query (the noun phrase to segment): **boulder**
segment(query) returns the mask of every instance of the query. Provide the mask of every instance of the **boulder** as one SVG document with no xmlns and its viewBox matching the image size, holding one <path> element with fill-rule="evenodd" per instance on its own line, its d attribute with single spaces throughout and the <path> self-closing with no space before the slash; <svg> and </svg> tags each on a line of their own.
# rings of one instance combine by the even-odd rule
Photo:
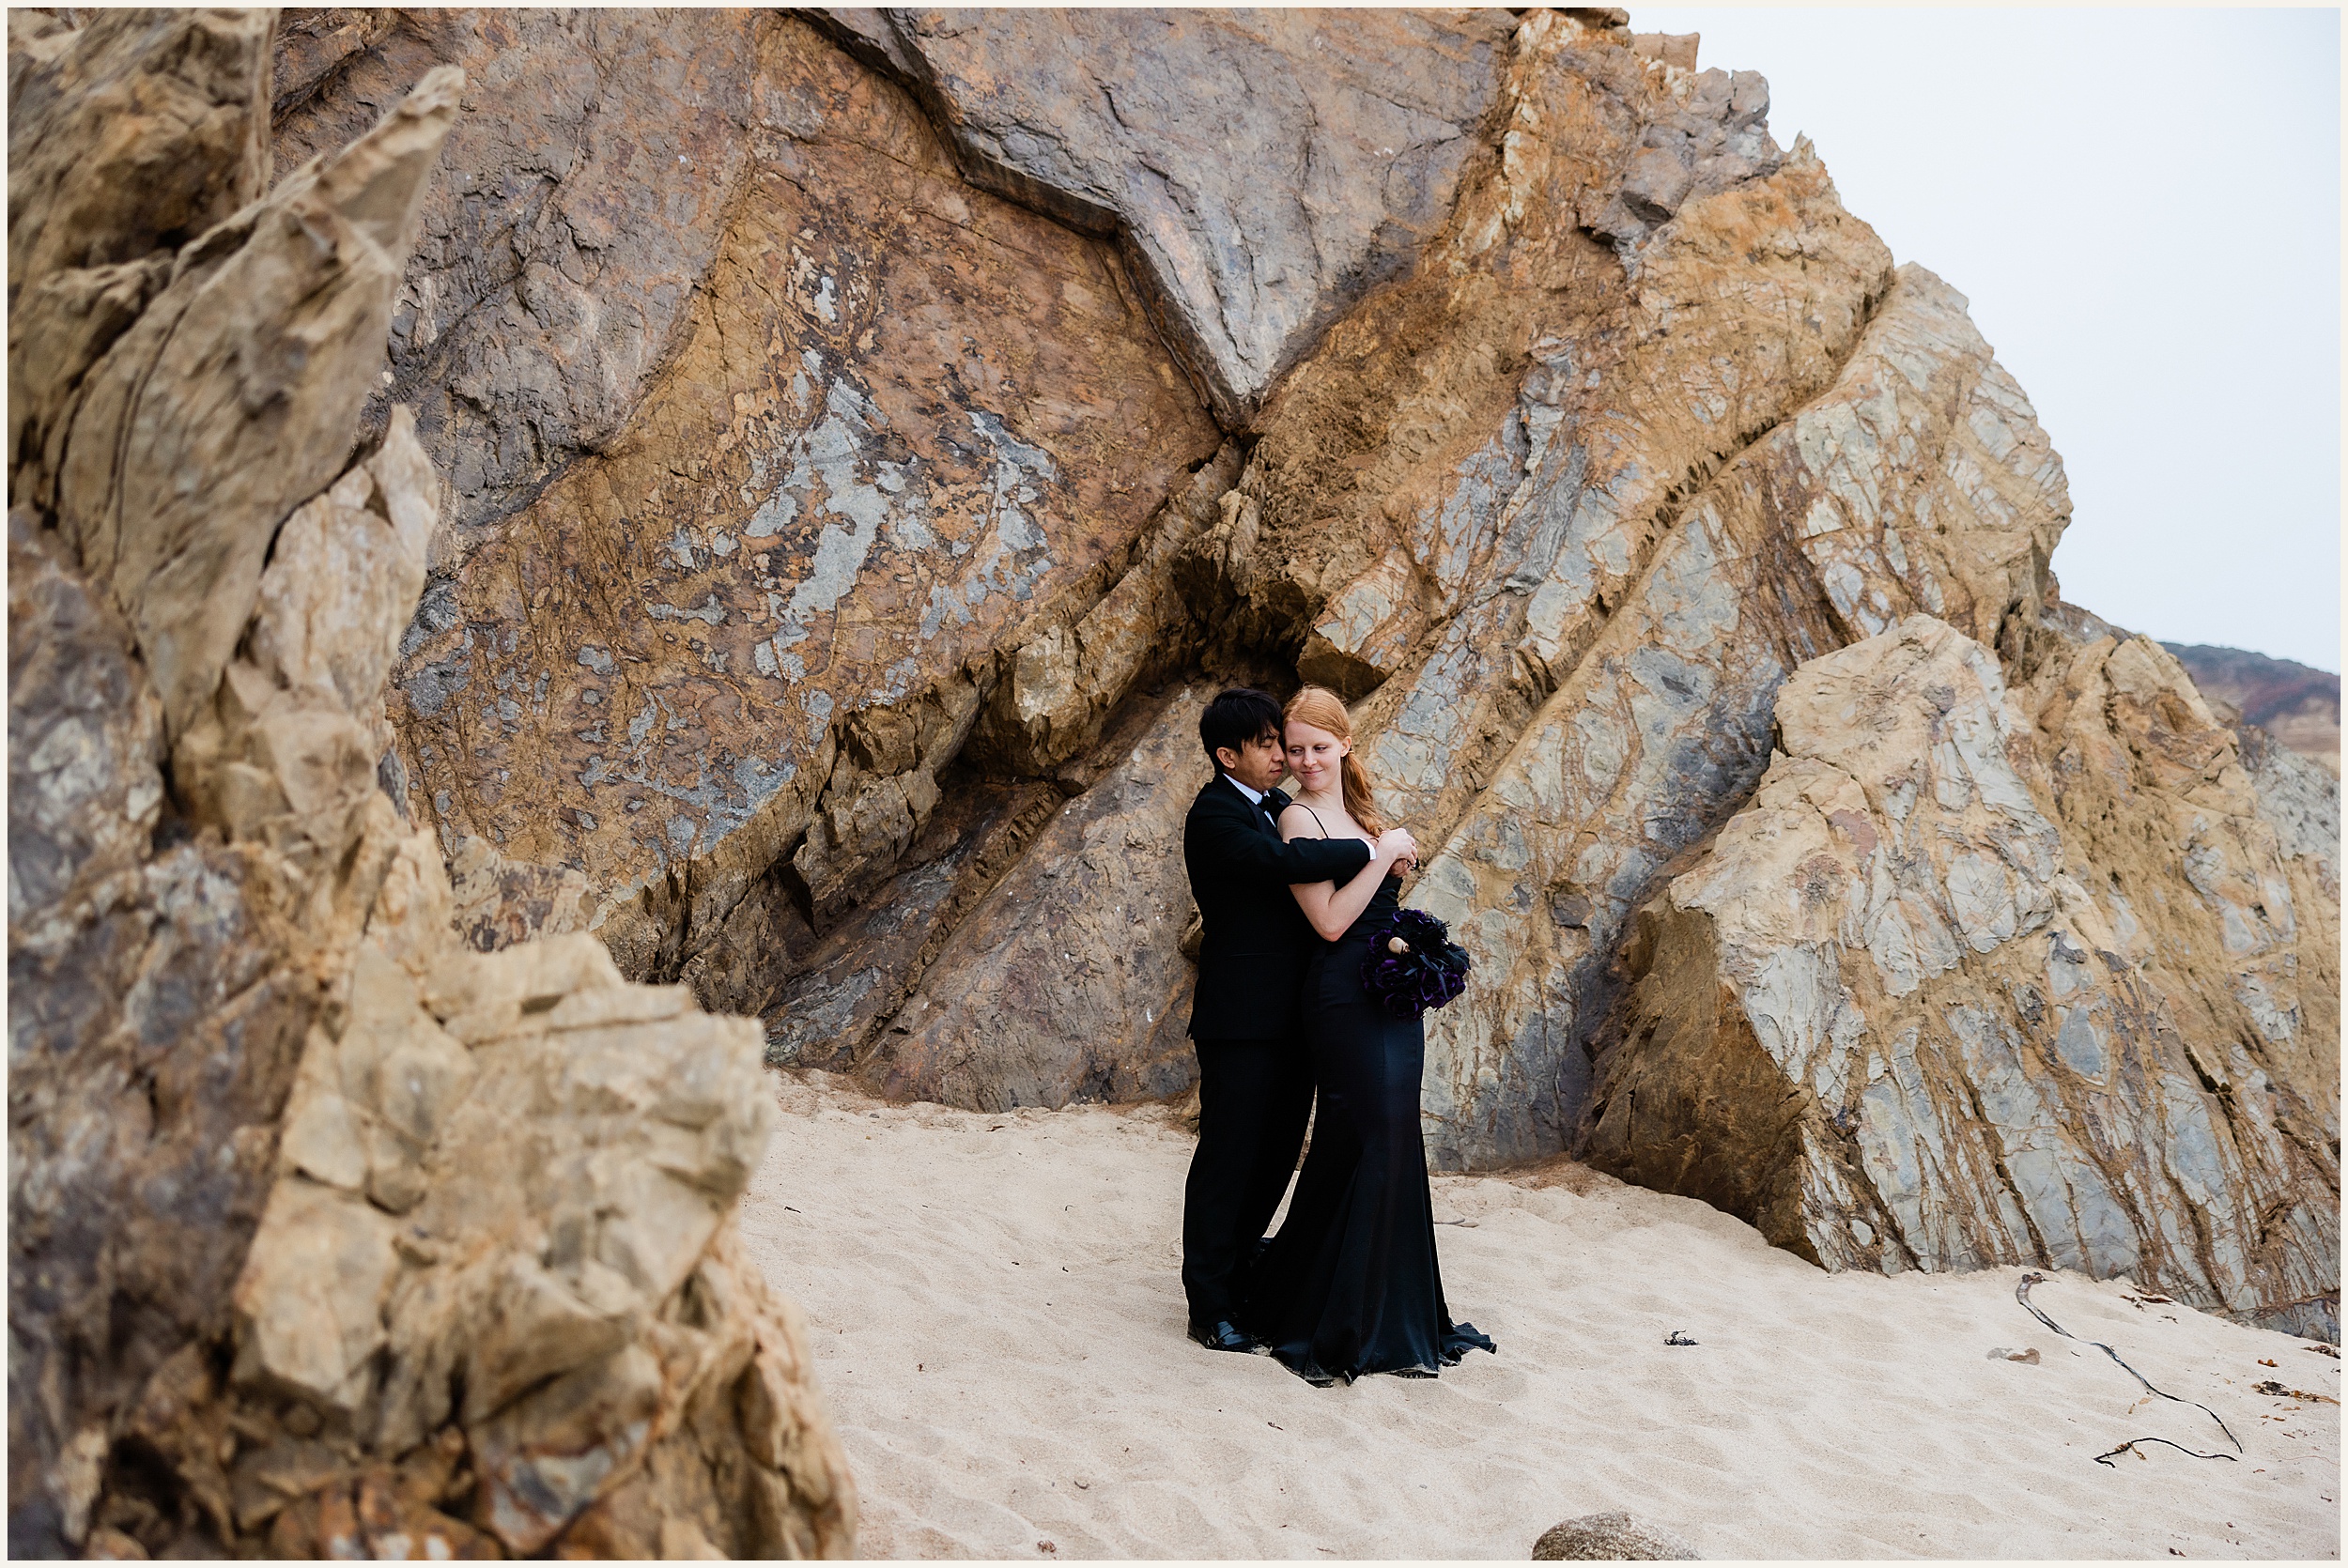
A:
<svg viewBox="0 0 2348 1568">
<path fill-rule="evenodd" d="M 1672 1532 L 1645 1523 L 1626 1513 L 1616 1511 L 1580 1516 L 1552 1527 L 1534 1544 L 1533 1560 L 1700 1560 L 1702 1555 Z"/>
<path fill-rule="evenodd" d="M 802 1397 L 750 1421 L 730 1407 L 805 1376 L 798 1330 L 735 1252 L 728 1222 L 773 1117 L 760 1083 L 756 1025 L 703 1014 L 681 990 L 627 985 L 594 939 L 576 933 L 479 956 L 447 939 L 420 976 L 370 934 L 357 951 L 343 1034 L 312 1034 L 286 1110 L 278 1179 L 238 1282 L 236 1385 L 313 1408 L 357 1451 L 394 1458 L 456 1432 L 476 1472 L 475 1524 L 513 1553 L 534 1553 L 560 1536 L 609 1545 L 614 1531 L 643 1536 L 680 1507 L 704 1535 L 757 1556 L 836 1551 L 849 1515 L 845 1471 Z M 705 1454 L 713 1441 L 752 1460 L 696 1476 L 692 1487 L 628 1484 L 672 1433 Z M 817 1452 L 776 1458 L 778 1421 Z M 259 1500 L 238 1522 L 249 1530 L 270 1510 Z"/>
<path fill-rule="evenodd" d="M 11 223 L 109 223 L 15 283 L 112 311 L 72 375 L 24 387 L 12 338 L 11 401 L 43 435 L 10 453 L 9 1544 L 21 1555 L 477 1555 L 534 1551 L 849 1555 L 855 1492 L 811 1380 L 800 1326 L 741 1257 L 730 1220 L 768 1127 L 755 1024 L 703 1015 L 681 990 L 631 986 L 587 936 L 481 956 L 457 941 L 442 856 L 377 787 L 384 683 L 424 580 L 441 487 L 404 407 L 353 450 L 412 218 L 463 88 L 455 69 L 433 69 L 370 131 L 258 195 L 248 174 L 267 100 L 269 15 L 106 13 L 85 27 L 12 29 L 12 146 L 31 171 L 60 148 L 97 147 L 124 179 L 158 181 L 154 206 L 12 191 Z M 256 198 L 190 237 L 160 223 L 174 202 L 239 190 Z M 52 286 L 108 268 L 124 290 Z"/>
<path fill-rule="evenodd" d="M 2145 639 L 2079 645 L 2059 636 L 2035 652 L 2037 678 L 2011 692 L 1994 653 L 1936 617 L 1911 613 L 1882 632 L 1800 666 L 1776 694 L 1775 751 L 1756 794 L 1638 919 L 1625 952 L 1632 984 L 1607 1022 L 1576 1154 L 1624 1179 L 1700 1197 L 1753 1223 L 1771 1240 L 1832 1268 L 1955 1269 L 2021 1262 L 2128 1279 L 2201 1306 L 2303 1332 L 2337 1330 L 2337 905 L 2322 897 L 2311 855 L 2286 853 L 2224 731 L 2169 654 Z"/>
</svg>

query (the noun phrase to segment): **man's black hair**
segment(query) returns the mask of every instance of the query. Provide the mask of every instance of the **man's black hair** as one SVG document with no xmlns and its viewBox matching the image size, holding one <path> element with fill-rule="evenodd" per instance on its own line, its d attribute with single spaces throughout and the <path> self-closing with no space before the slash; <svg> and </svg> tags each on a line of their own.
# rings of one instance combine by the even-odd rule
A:
<svg viewBox="0 0 2348 1568">
<path fill-rule="evenodd" d="M 1269 729 L 1277 734 L 1283 727 L 1284 715 L 1280 703 L 1265 692 L 1251 687 L 1224 690 L 1206 706 L 1199 719 L 1199 735 L 1209 761 L 1220 772 L 1223 766 L 1215 755 L 1218 747 L 1239 752 Z"/>
</svg>

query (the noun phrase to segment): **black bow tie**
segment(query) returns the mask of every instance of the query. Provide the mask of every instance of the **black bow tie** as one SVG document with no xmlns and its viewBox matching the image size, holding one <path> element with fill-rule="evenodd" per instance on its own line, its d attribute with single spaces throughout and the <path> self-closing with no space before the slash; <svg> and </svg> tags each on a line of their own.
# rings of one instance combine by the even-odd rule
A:
<svg viewBox="0 0 2348 1568">
<path fill-rule="evenodd" d="M 1275 820 L 1290 802 L 1277 788 L 1265 792 L 1259 804 L 1268 816 Z"/>
</svg>

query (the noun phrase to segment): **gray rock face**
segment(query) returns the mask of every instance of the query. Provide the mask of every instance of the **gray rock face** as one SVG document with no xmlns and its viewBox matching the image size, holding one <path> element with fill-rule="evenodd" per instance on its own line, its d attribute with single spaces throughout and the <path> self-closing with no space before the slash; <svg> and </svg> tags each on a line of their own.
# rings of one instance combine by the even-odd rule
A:
<svg viewBox="0 0 2348 1568">
<path fill-rule="evenodd" d="M 450 484 L 445 522 L 450 531 L 431 565 L 442 575 L 495 524 L 580 455 L 604 449 L 622 430 L 660 366 L 710 266 L 754 145 L 792 112 L 753 91 L 757 36 L 769 20 L 750 11 L 691 12 L 405 9 L 362 16 L 339 28 L 280 35 L 274 146 L 281 169 L 348 141 L 427 69 L 454 64 L 470 84 L 446 155 L 451 176 L 428 192 L 391 322 L 383 379 L 370 388 L 364 429 L 378 429 L 393 402 L 414 407 L 421 439 Z"/>
<path fill-rule="evenodd" d="M 1341 26 L 1313 11 L 1099 10 L 904 10 L 881 13 L 943 112 L 964 166 L 974 180 L 1094 233 L 1123 232 L 1153 297 L 1155 317 L 1229 430 L 1250 427 L 1267 391 L 1355 299 L 1407 269 L 1445 220 L 1495 95 L 1513 22 L 1504 11 L 1350 12 Z"/>
<path fill-rule="evenodd" d="M 1803 665 L 1776 695 L 1777 754 L 1754 798 L 1641 920 L 1627 953 L 1636 981 L 1611 1030 L 1578 1152 L 1624 1178 L 1703 1197 L 1829 1268 L 1948 1269 L 2022 1262 L 2131 1278 L 2190 1301 L 2304 1332 L 2330 1330 L 2338 1268 L 2336 1049 L 2310 1039 L 2310 1012 L 2327 1005 L 2337 916 L 2263 819 L 2232 749 L 2170 656 L 2143 638 L 2048 650 L 2037 683 L 2012 697 L 1990 652 L 1930 616 L 1910 615 L 1881 634 Z M 2093 838 L 2109 799 L 2089 779 L 2127 782 L 2142 831 L 2133 843 Z M 2192 807 L 2162 808 L 2182 786 Z"/>
<path fill-rule="evenodd" d="M 1769 91 L 1766 80 L 1756 71 L 1691 70 L 1672 81 L 1670 111 L 1644 125 L 1617 196 L 1599 215 L 1593 228 L 1630 250 L 1670 220 L 1687 203 L 1774 172 L 1783 157 L 1768 131 Z"/>
<path fill-rule="evenodd" d="M 1792 667 L 1866 631 L 1884 615 L 1934 605 L 1995 637 L 2013 607 L 2044 601 L 2039 569 L 2068 512 L 2060 469 L 2029 411 L 1964 316 L 1962 298 L 1912 267 L 1903 270 L 1831 388 L 1727 463 L 1656 545 L 1621 608 L 1599 618 L 1582 653 L 1429 867 L 1422 897 L 1478 959 L 1480 983 L 1430 1031 L 1428 1101 L 1435 1157 L 1469 1164 L 1530 1157 L 1571 1133 L 1593 1081 L 1583 1042 L 1602 1014 L 1628 916 L 1667 880 L 1676 861 L 1756 784 L 1767 760 L 1774 689 Z M 1535 623 L 1528 644 L 1573 646 Z M 1919 515 L 1938 526 L 1908 547 Z"/>
<path fill-rule="evenodd" d="M 899 872 L 871 897 L 858 914 L 817 940 L 785 892 L 767 884 L 735 908 L 718 942 L 696 958 L 686 977 L 700 989 L 740 988 L 769 1022 L 768 1063 L 845 1070 L 865 1054 L 875 1031 L 889 1022 L 963 920 L 1066 802 L 1056 784 L 1030 782 L 1005 787 L 958 778 Z M 762 977 L 705 973 L 727 963 Z"/>
<path fill-rule="evenodd" d="M 9 512 L 9 717 L 8 921 L 27 926 L 85 879 L 96 882 L 145 859 L 163 801 L 162 714 L 117 615 L 60 559 L 55 539 L 40 531 L 29 508 Z"/>
<path fill-rule="evenodd" d="M 1624 1512 L 1609 1512 L 1571 1518 L 1549 1529 L 1536 1543 L 1532 1554 L 1533 1560 L 1700 1560 L 1702 1555 L 1672 1532 L 1642 1522 Z"/>
<path fill-rule="evenodd" d="M 965 921 L 857 1069 L 892 1095 L 996 1110 L 1091 1099 L 1131 1100 L 1179 1093 L 1197 1077 L 1184 1028 L 1191 968 L 1177 948 L 1194 911 L 1182 853 L 1182 822 L 1203 776 L 1197 725 L 1212 688 L 1192 688 L 1176 695 L 1126 755 L 1043 829 L 1022 860 Z"/>
</svg>

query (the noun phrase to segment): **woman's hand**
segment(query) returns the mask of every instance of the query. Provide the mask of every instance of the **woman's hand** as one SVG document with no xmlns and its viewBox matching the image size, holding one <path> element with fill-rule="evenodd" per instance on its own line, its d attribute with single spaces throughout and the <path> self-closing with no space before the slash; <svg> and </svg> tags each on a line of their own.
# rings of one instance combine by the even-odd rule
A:
<svg viewBox="0 0 2348 1568">
<path fill-rule="evenodd" d="M 1417 847 L 1412 835 L 1401 827 L 1393 827 L 1380 835 L 1375 845 L 1375 852 L 1381 860 L 1389 863 L 1398 871 L 1415 871 L 1418 862 Z"/>
</svg>

